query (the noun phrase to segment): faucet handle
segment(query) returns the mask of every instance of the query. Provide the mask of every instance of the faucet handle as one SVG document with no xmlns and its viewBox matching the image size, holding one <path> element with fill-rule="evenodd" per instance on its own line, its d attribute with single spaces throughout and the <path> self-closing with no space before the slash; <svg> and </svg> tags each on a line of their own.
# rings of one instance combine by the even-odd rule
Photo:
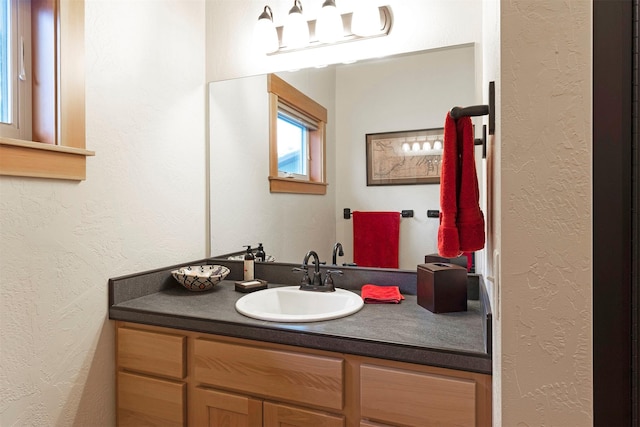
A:
<svg viewBox="0 0 640 427">
<path fill-rule="evenodd" d="M 308 267 L 306 266 L 302 266 L 300 267 L 291 268 L 293 272 L 304 272 L 304 274 L 301 280 L 301 285 L 310 285 L 310 279 L 308 273 Z"/>
<path fill-rule="evenodd" d="M 341 275 L 344 273 L 340 270 L 328 270 L 327 269 L 325 278 L 324 285 L 332 289 L 330 290 L 333 291 L 335 290 L 332 274 Z"/>
</svg>

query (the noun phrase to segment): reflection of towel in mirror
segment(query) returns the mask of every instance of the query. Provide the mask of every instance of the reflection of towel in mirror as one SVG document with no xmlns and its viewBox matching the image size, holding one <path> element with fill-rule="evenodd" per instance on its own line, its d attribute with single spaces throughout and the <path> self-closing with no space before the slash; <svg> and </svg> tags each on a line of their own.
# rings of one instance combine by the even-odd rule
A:
<svg viewBox="0 0 640 427">
<path fill-rule="evenodd" d="M 441 176 L 440 199 L 440 226 L 438 232 L 438 254 L 445 257 L 457 257 L 463 252 L 471 252 L 482 249 L 484 245 L 484 218 L 479 206 L 479 193 L 474 156 L 474 145 L 473 126 L 470 117 L 462 117 L 457 120 L 452 119 L 447 112 L 445 123 Z"/>
<path fill-rule="evenodd" d="M 354 262 L 359 266 L 390 268 L 398 268 L 399 264 L 399 242 L 400 212 L 367 212 L 353 211 L 353 215 Z"/>
</svg>

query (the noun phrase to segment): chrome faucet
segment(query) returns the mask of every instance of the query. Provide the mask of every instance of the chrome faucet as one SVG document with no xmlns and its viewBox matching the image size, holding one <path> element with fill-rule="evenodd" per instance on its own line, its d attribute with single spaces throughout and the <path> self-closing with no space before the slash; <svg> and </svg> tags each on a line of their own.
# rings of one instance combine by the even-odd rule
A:
<svg viewBox="0 0 640 427">
<path fill-rule="evenodd" d="M 337 256 L 344 256 L 344 254 L 343 247 L 341 243 L 337 242 L 334 246 L 333 248 L 332 257 L 332 265 L 337 265 Z"/>
<path fill-rule="evenodd" d="M 334 292 L 335 290 L 332 274 L 337 274 L 341 275 L 343 271 L 333 270 L 327 270 L 325 280 L 323 284 L 320 268 L 320 261 L 318 255 L 315 251 L 309 251 L 304 258 L 301 267 L 297 268 L 293 268 L 293 271 L 302 271 L 304 274 L 302 280 L 301 278 L 300 290 L 323 292 Z M 310 258 L 313 258 L 314 266 L 313 278 L 309 277 L 308 269 L 309 267 L 308 263 Z"/>
</svg>

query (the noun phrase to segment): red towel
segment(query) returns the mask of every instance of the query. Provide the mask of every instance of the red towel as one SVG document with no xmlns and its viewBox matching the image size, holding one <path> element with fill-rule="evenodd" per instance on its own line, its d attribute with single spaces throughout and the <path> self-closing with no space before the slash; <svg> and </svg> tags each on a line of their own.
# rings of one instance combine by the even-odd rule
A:
<svg viewBox="0 0 640 427">
<path fill-rule="evenodd" d="M 365 212 L 353 211 L 354 262 L 359 266 L 390 268 L 398 268 L 399 264 L 399 242 L 400 212 Z"/>
<path fill-rule="evenodd" d="M 361 296 L 365 303 L 375 304 L 390 303 L 398 304 L 405 298 L 401 294 L 398 286 L 379 286 L 370 284 L 362 285 Z"/>
<path fill-rule="evenodd" d="M 479 206 L 479 194 L 474 157 L 474 139 L 472 123 L 470 117 L 463 117 L 457 120 L 452 119 L 448 113 L 445 120 L 443 151 L 441 173 L 440 202 L 440 226 L 438 232 L 438 251 L 440 256 L 447 257 L 456 257 L 465 252 L 472 252 L 484 248 L 484 218 Z"/>
</svg>

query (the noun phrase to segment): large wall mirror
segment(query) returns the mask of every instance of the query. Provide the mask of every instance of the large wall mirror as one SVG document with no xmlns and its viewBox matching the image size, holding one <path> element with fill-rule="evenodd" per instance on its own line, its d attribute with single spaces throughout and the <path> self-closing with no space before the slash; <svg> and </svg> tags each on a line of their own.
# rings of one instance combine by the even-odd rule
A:
<svg viewBox="0 0 640 427">
<path fill-rule="evenodd" d="M 353 261 L 353 237 L 352 220 L 343 218 L 343 209 L 366 211 L 391 211 L 414 210 L 414 217 L 400 219 L 399 269 L 415 270 L 417 264 L 424 263 L 424 255 L 437 252 L 438 219 L 427 217 L 427 210 L 439 210 L 439 184 L 367 186 L 366 134 L 426 129 L 443 128 L 446 113 L 453 107 L 479 104 L 482 98 L 475 70 L 475 46 L 470 44 L 323 68 L 277 73 L 279 77 L 327 108 L 327 168 L 328 186 L 326 196 L 269 193 L 269 138 L 267 76 L 257 76 L 209 83 L 211 245 L 213 256 L 241 251 L 243 246 L 263 243 L 267 253 L 279 262 L 300 263 L 308 250 L 317 250 L 322 260 L 331 263 L 333 246 L 337 241 L 343 244 L 345 255 L 338 260 L 339 265 Z M 475 118 L 476 128 L 483 123 L 481 118 Z M 476 161 L 480 163 L 481 151 L 476 151 Z"/>
<path fill-rule="evenodd" d="M 0 175 L 7 175 L 79 180 L 86 179 L 85 158 L 95 153 L 85 149 L 84 31 L 84 0 L 7 0 L 2 2 L 0 13 L 3 29 L 3 36 L 0 40 L 1 69 L 0 74 L 3 97 L 0 111 Z"/>
</svg>

